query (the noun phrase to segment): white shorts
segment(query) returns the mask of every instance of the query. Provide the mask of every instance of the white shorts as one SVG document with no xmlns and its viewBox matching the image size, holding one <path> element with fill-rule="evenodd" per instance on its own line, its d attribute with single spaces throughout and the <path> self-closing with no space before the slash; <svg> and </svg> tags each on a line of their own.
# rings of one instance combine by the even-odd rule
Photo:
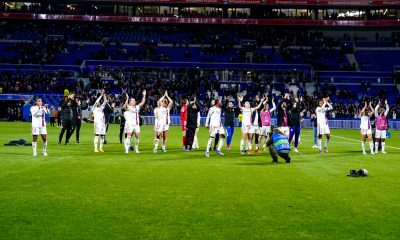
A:
<svg viewBox="0 0 400 240">
<path fill-rule="evenodd" d="M 138 125 L 129 124 L 125 124 L 125 130 L 124 128 L 125 133 L 140 133 L 140 126 Z"/>
<path fill-rule="evenodd" d="M 370 129 L 361 129 L 361 134 L 364 135 L 372 135 L 372 130 Z"/>
<path fill-rule="evenodd" d="M 267 136 L 267 134 L 271 132 L 271 126 L 262 126 L 260 135 Z"/>
<path fill-rule="evenodd" d="M 44 127 L 32 127 L 32 135 L 46 135 L 47 133 L 47 131 L 46 126 L 42 126 Z"/>
<path fill-rule="evenodd" d="M 261 130 L 259 126 L 251 126 L 251 129 L 252 133 L 256 134 L 260 134 L 261 132 Z"/>
<path fill-rule="evenodd" d="M 380 130 L 376 129 L 375 134 L 375 138 L 377 139 L 381 139 L 379 138 L 383 139 L 386 139 L 387 130 Z"/>
<path fill-rule="evenodd" d="M 242 125 L 241 129 L 242 133 L 247 134 L 254 134 L 254 130 L 253 126 L 249 125 Z"/>
<path fill-rule="evenodd" d="M 216 134 L 225 135 L 225 131 L 223 127 L 222 126 L 220 127 L 210 127 L 210 128 L 209 132 L 211 137 L 215 137 Z"/>
<path fill-rule="evenodd" d="M 288 126 L 283 126 L 279 127 L 279 130 L 283 133 L 289 138 L 290 133 L 289 128 Z"/>
<path fill-rule="evenodd" d="M 98 123 L 94 122 L 94 127 L 95 135 L 105 135 L 106 133 L 106 125 L 103 121 L 102 123 Z"/>
<path fill-rule="evenodd" d="M 156 131 L 158 132 L 162 132 L 170 130 L 169 129 L 169 125 L 165 124 L 160 124 L 162 125 L 158 125 Z"/>
<path fill-rule="evenodd" d="M 317 134 L 320 135 L 330 134 L 330 132 L 329 125 L 325 124 L 320 125 L 319 123 L 317 126 Z"/>
</svg>

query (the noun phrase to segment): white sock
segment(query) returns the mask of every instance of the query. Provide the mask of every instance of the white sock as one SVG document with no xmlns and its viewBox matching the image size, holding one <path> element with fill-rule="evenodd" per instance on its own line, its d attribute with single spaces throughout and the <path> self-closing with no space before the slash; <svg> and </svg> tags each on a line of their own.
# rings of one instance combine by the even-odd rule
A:
<svg viewBox="0 0 400 240">
<path fill-rule="evenodd" d="M 382 151 L 383 152 L 385 152 L 385 142 L 383 142 L 381 143 Z"/>
<path fill-rule="evenodd" d="M 220 151 L 224 143 L 225 138 L 220 138 L 218 145 L 218 151 Z"/>
<path fill-rule="evenodd" d="M 244 141 L 245 140 L 241 139 L 240 144 L 240 151 L 243 151 L 244 145 Z"/>
<path fill-rule="evenodd" d="M 248 150 L 250 150 L 251 152 L 252 148 L 252 140 L 248 140 Z"/>
<path fill-rule="evenodd" d="M 105 136 L 101 136 L 100 141 L 100 149 L 104 148 L 103 147 Z"/>
<path fill-rule="evenodd" d="M 37 142 L 32 142 L 32 144 L 33 152 L 36 153 L 37 151 Z"/>
<path fill-rule="evenodd" d="M 379 142 L 376 141 L 375 144 L 375 151 L 377 154 L 378 150 Z"/>
<path fill-rule="evenodd" d="M 154 149 L 156 149 L 157 151 L 159 143 L 159 139 L 155 138 L 154 143 Z"/>
<path fill-rule="evenodd" d="M 94 148 L 97 149 L 98 139 L 100 137 L 96 136 L 94 138 Z"/>
<path fill-rule="evenodd" d="M 43 152 L 46 152 L 47 148 L 47 141 L 43 141 Z"/>
<path fill-rule="evenodd" d="M 328 145 L 330 140 L 328 139 L 326 139 L 325 144 L 325 148 L 328 148 Z"/>
<path fill-rule="evenodd" d="M 209 152 L 209 150 L 212 144 L 213 138 L 210 137 L 207 144 L 206 152 Z"/>
<path fill-rule="evenodd" d="M 165 151 L 166 145 L 164 144 L 162 144 L 162 149 L 164 149 Z"/>
<path fill-rule="evenodd" d="M 255 147 L 257 151 L 258 149 L 259 151 L 259 145 L 257 143 Z"/>
<path fill-rule="evenodd" d="M 125 140 L 125 151 L 129 151 L 129 150 L 131 143 L 131 137 L 127 137 Z"/>
<path fill-rule="evenodd" d="M 321 152 L 322 148 L 322 139 L 318 139 L 317 143 L 318 141 L 318 148 Z"/>
<path fill-rule="evenodd" d="M 193 148 L 196 148 L 198 145 L 197 136 L 194 136 L 193 144 Z"/>
<path fill-rule="evenodd" d="M 365 152 L 365 141 L 362 141 L 362 151 Z"/>
<path fill-rule="evenodd" d="M 374 152 L 374 150 L 373 141 L 370 141 L 369 143 L 370 151 L 373 152 Z"/>
<path fill-rule="evenodd" d="M 139 140 L 139 138 L 135 138 L 135 149 L 138 150 Z"/>
</svg>

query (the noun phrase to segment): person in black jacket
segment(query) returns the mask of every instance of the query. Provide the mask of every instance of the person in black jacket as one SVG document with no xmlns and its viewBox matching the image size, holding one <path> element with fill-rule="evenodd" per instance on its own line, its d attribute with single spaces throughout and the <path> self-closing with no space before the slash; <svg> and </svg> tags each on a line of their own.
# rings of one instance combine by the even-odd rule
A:
<svg viewBox="0 0 400 240">
<path fill-rule="evenodd" d="M 80 131 L 82 120 L 82 113 L 81 100 L 78 98 L 77 98 L 73 101 L 75 101 L 74 107 L 72 108 L 73 118 L 73 128 L 70 133 L 70 136 L 72 136 L 75 131 L 76 137 L 76 143 L 79 144 L 80 144 Z M 69 141 L 69 138 L 68 139 Z"/>
<path fill-rule="evenodd" d="M 311 120 L 310 118 L 313 128 L 313 140 L 314 144 L 312 148 L 318 148 L 317 143 L 318 134 L 317 133 L 317 119 L 316 114 L 317 113 L 313 112 L 311 114 Z"/>
<path fill-rule="evenodd" d="M 122 139 L 123 133 L 124 135 L 125 124 L 125 120 L 124 113 L 126 110 L 125 108 L 121 108 L 120 121 L 120 126 L 119 139 L 121 144 L 123 143 Z M 125 134 L 125 139 L 126 137 L 126 132 Z"/>
<path fill-rule="evenodd" d="M 261 125 L 262 127 L 261 120 L 261 110 L 265 107 L 263 107 L 266 103 L 267 105 L 268 98 L 266 98 L 266 101 L 262 103 L 261 107 L 253 112 L 251 117 L 252 119 L 252 127 L 254 130 L 254 134 L 252 137 L 254 138 L 256 147 L 256 151 L 254 152 L 258 153 L 260 152 L 259 147 L 260 136 L 261 130 Z M 261 101 L 259 95 L 256 95 L 255 99 L 251 105 L 254 109 L 255 108 L 259 105 Z"/>
<path fill-rule="evenodd" d="M 72 99 L 74 99 L 74 95 L 70 95 L 72 96 L 65 96 L 60 104 L 61 110 L 61 117 L 62 127 L 61 131 L 59 135 L 59 139 L 58 144 L 60 145 L 64 134 L 66 131 L 66 134 L 65 145 L 69 144 L 69 140 L 73 131 L 74 126 L 73 115 L 73 110 L 76 106 L 76 102 Z"/>
<path fill-rule="evenodd" d="M 200 105 L 196 102 L 196 98 L 195 96 L 193 102 L 190 103 L 187 109 L 187 113 L 186 130 L 186 136 L 185 143 L 186 151 L 190 151 L 193 152 L 193 142 L 198 120 L 198 113 L 200 110 Z"/>
<path fill-rule="evenodd" d="M 298 148 L 299 139 L 300 135 L 300 131 L 301 113 L 305 108 L 302 97 L 299 98 L 301 99 L 296 98 L 293 104 L 291 109 L 289 111 L 289 121 L 290 131 L 289 142 L 291 142 L 294 136 L 294 152 L 299 153 Z"/>
<path fill-rule="evenodd" d="M 232 101 L 227 101 L 223 107 L 222 108 L 224 112 L 224 118 L 225 116 L 224 125 L 226 130 L 227 136 L 227 148 L 228 152 L 232 148 L 230 147 L 232 139 L 234 133 L 235 125 L 235 119 L 236 115 L 238 112 L 238 110 L 234 105 Z"/>
<path fill-rule="evenodd" d="M 107 101 L 108 100 L 105 106 L 104 110 L 104 114 L 106 126 L 106 133 L 107 133 L 109 126 L 111 114 L 112 116 L 114 109 L 114 103 L 111 103 L 112 100 L 111 99 L 108 95 L 107 97 Z M 107 143 L 105 136 L 104 137 L 104 144 L 108 144 Z"/>
<path fill-rule="evenodd" d="M 279 103 L 277 107 L 277 126 L 285 135 L 289 137 L 289 121 L 288 110 L 290 110 L 291 106 L 290 96 L 287 92 L 284 96 L 284 97 Z"/>
</svg>

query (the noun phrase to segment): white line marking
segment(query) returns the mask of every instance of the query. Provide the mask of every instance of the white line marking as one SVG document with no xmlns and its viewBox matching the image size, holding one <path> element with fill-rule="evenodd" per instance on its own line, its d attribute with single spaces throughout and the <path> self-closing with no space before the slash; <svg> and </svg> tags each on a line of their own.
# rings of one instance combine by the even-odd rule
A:
<svg viewBox="0 0 400 240">
<path fill-rule="evenodd" d="M 331 135 L 337 138 L 339 138 L 349 140 L 355 142 L 361 142 L 361 140 L 357 140 L 349 138 L 339 136 L 335 135 Z M 387 145 L 384 147 L 389 148 L 396 149 L 400 150 L 400 148 L 396 147 L 387 146 Z"/>
</svg>

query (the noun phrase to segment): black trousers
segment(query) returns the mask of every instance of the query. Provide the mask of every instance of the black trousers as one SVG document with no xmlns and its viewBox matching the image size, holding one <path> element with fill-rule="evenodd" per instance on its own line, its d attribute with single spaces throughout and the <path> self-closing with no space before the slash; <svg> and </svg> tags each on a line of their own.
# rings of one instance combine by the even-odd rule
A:
<svg viewBox="0 0 400 240">
<path fill-rule="evenodd" d="M 55 125 L 55 117 L 50 117 L 50 124 L 53 128 Z"/>
<path fill-rule="evenodd" d="M 80 133 L 81 125 L 82 121 L 80 120 L 76 120 L 74 124 L 76 133 L 76 141 L 79 142 L 80 137 Z"/>
<path fill-rule="evenodd" d="M 120 125 L 119 139 L 121 144 L 123 143 L 122 139 L 124 131 L 125 125 L 125 123 L 121 124 Z"/>
<path fill-rule="evenodd" d="M 196 129 L 197 128 L 187 128 L 186 131 L 186 135 L 185 146 L 189 146 L 190 149 L 192 149 L 193 141 L 194 141 L 194 137 Z"/>
<path fill-rule="evenodd" d="M 69 142 L 69 140 L 74 130 L 74 124 L 72 120 L 64 119 L 62 121 L 62 128 L 59 137 L 59 144 L 61 144 L 62 139 L 65 132 L 66 132 L 66 138 L 65 143 Z"/>
<path fill-rule="evenodd" d="M 282 158 L 287 162 L 285 163 L 290 163 L 290 158 L 289 153 L 283 153 L 276 150 L 275 146 L 271 145 L 269 147 L 269 151 L 272 158 L 273 162 L 278 162 L 278 156 Z"/>
</svg>

